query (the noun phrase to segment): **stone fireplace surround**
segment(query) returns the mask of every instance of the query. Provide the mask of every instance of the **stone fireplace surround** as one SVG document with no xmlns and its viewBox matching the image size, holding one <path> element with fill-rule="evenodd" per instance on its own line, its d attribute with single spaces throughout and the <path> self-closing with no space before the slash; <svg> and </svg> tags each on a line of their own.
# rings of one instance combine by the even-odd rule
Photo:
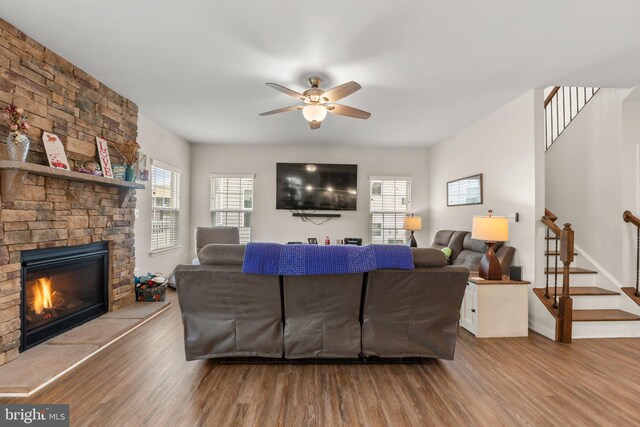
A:
<svg viewBox="0 0 640 427">
<path fill-rule="evenodd" d="M 0 365 L 17 358 L 20 341 L 20 294 L 21 288 L 20 265 L 20 252 L 25 250 L 85 244 L 93 242 L 108 241 L 110 250 L 110 279 L 108 285 L 109 311 L 117 310 L 134 302 L 133 270 L 135 265 L 134 248 L 134 217 L 135 197 L 130 198 L 124 207 L 118 207 L 120 189 L 100 184 L 87 183 L 34 175 L 29 172 L 23 176 L 22 190 L 13 202 L 7 203 L 3 201 L 0 219 L 3 225 L 3 238 L 0 242 L 0 259 L 4 264 L 0 266 Z"/>
<path fill-rule="evenodd" d="M 136 201 L 134 191 L 115 186 L 115 182 L 100 182 L 106 178 L 90 179 L 76 172 L 62 171 L 58 174 L 48 166 L 41 139 L 43 131 L 54 132 L 62 140 L 72 169 L 76 171 L 83 161 L 96 159 L 95 136 L 102 136 L 109 141 L 112 163 L 123 163 L 114 148 L 126 140 L 137 139 L 137 106 L 5 21 L 0 18 L 0 110 L 12 103 L 25 109 L 31 128 L 28 134 L 31 144 L 26 164 L 33 170 L 21 170 L 17 173 L 7 173 L 13 166 L 0 168 L 0 183 L 3 189 L 0 199 L 0 366 L 18 357 L 20 338 L 20 252 L 31 249 L 78 245 L 92 242 L 109 241 L 110 252 L 109 311 L 117 310 L 135 302 L 133 275 L 135 262 L 134 245 L 134 212 Z M 0 161 L 6 159 L 5 140 L 9 130 L 0 119 Z M 8 180 L 18 190 L 9 192 Z M 130 197 L 122 197 L 124 190 Z"/>
</svg>

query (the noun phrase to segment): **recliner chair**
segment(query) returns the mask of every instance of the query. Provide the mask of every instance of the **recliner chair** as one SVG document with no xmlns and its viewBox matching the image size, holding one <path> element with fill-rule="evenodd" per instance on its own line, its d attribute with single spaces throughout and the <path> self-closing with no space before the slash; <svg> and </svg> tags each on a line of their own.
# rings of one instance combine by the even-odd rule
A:
<svg viewBox="0 0 640 427">
<path fill-rule="evenodd" d="M 196 227 L 195 234 L 196 257 L 201 249 L 208 244 L 240 244 L 239 230 L 237 227 L 217 226 L 211 226 L 209 227 Z"/>
</svg>

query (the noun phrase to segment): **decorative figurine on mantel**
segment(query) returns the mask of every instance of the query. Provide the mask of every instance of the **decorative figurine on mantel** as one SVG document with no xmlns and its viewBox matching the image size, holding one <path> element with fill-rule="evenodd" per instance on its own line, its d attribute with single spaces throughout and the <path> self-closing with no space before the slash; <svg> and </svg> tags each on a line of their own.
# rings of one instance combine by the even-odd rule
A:
<svg viewBox="0 0 640 427">
<path fill-rule="evenodd" d="M 7 150 L 9 160 L 20 161 L 24 162 L 26 159 L 30 144 L 30 142 L 26 134 L 30 127 L 27 121 L 27 116 L 22 108 L 17 107 L 13 104 L 8 107 L 6 107 L 3 116 L 9 123 L 9 127 L 10 131 L 7 137 Z"/>
<path fill-rule="evenodd" d="M 102 172 L 99 168 L 98 164 L 94 161 L 85 161 L 79 171 L 79 172 L 96 176 L 101 176 Z"/>
</svg>

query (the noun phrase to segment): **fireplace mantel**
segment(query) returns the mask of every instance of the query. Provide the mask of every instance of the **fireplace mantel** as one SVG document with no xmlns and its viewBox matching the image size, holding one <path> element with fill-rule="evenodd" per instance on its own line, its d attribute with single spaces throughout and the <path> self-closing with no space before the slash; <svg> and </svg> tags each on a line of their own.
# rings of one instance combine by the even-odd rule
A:
<svg viewBox="0 0 640 427">
<path fill-rule="evenodd" d="M 13 201 L 21 189 L 23 176 L 28 173 L 36 175 L 89 183 L 96 183 L 107 186 L 116 187 L 119 189 L 119 203 L 121 207 L 127 202 L 131 194 L 131 190 L 145 188 L 144 184 L 113 179 L 73 171 L 69 171 L 31 163 L 16 161 L 4 160 L 0 162 L 0 188 L 2 200 L 8 202 Z"/>
</svg>

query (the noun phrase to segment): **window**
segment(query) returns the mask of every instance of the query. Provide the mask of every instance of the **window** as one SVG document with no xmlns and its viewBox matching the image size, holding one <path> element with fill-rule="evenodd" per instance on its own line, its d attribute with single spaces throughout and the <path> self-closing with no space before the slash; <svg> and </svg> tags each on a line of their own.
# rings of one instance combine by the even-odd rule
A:
<svg viewBox="0 0 640 427">
<path fill-rule="evenodd" d="M 406 243 L 408 236 L 407 231 L 403 229 L 403 225 L 404 217 L 408 214 L 409 210 L 411 193 L 411 182 L 410 178 L 402 177 L 372 177 L 370 180 L 370 202 L 371 224 L 371 242 L 375 244 L 402 244 Z"/>
<path fill-rule="evenodd" d="M 164 164 L 153 160 L 151 175 L 152 201 L 151 205 L 152 209 L 151 234 L 151 251 L 158 251 L 178 247 L 179 221 L 179 203 L 180 171 L 170 166 Z"/>
<path fill-rule="evenodd" d="M 215 226 L 231 226 L 239 228 L 240 236 L 240 243 L 248 243 L 251 239 L 251 226 L 253 207 L 253 183 L 254 179 L 252 175 L 211 175 L 211 224 Z"/>
</svg>

